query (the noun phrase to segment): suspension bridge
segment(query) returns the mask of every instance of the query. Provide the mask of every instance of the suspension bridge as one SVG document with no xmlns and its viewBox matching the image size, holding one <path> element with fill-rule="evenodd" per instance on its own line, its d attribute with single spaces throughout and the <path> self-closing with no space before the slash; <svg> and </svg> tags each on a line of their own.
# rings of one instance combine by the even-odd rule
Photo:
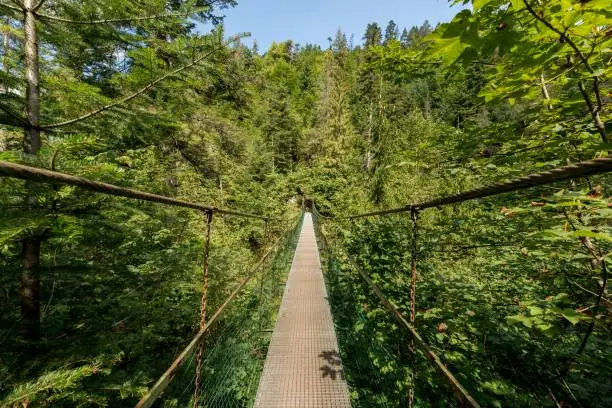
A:
<svg viewBox="0 0 612 408">
<path fill-rule="evenodd" d="M 203 275 L 199 330 L 137 404 L 137 408 L 153 406 L 164 399 L 164 394 L 182 369 L 195 368 L 195 376 L 190 385 L 194 389 L 189 401 L 190 406 L 234 406 L 212 398 L 210 392 L 212 375 L 207 369 L 207 358 L 214 354 L 214 344 L 207 340 L 215 324 L 243 292 L 262 293 L 265 285 L 274 286 L 282 283 L 282 274 L 273 276 L 266 281 L 265 271 L 283 248 L 292 250 L 292 237 L 299 235 L 277 314 L 262 364 L 253 366 L 260 371 L 247 388 L 252 390 L 252 398 L 243 399 L 244 405 L 258 408 L 291 407 L 351 407 L 351 384 L 346 380 L 342 359 L 343 351 L 338 341 L 328 298 L 319 249 L 329 256 L 334 250 L 321 227 L 324 223 L 347 219 L 382 216 L 398 213 L 409 213 L 413 224 L 410 287 L 410 308 L 408 316 L 392 303 L 368 275 L 355 264 L 353 267 L 390 315 L 407 334 L 406 338 L 411 354 L 418 350 L 424 354 L 454 394 L 461 406 L 479 407 L 478 403 L 421 336 L 415 327 L 417 276 L 418 257 L 416 249 L 419 213 L 428 209 L 571 179 L 605 173 L 612 171 L 612 158 L 600 158 L 550 170 L 460 193 L 391 209 L 358 214 L 333 216 L 320 214 L 314 202 L 307 201 L 298 220 L 294 220 L 263 253 L 261 257 L 211 315 L 207 314 L 208 299 L 211 225 L 215 214 L 248 218 L 264 222 L 267 230 L 270 223 L 288 221 L 262 215 L 218 208 L 95 181 L 58 172 L 0 160 L 0 177 L 18 178 L 32 182 L 74 186 L 100 193 L 180 207 L 190 208 L 205 214 Z M 412 377 L 408 398 L 411 404 L 414 393 Z M 259 286 L 254 283 L 257 273 L 261 274 Z"/>
</svg>

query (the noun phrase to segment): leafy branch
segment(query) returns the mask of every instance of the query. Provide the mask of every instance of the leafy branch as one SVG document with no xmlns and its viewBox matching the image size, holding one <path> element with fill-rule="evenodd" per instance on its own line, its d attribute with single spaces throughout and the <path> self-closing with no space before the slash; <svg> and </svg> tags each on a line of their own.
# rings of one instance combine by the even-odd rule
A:
<svg viewBox="0 0 612 408">
<path fill-rule="evenodd" d="M 224 43 L 222 47 L 217 47 L 206 53 L 194 59 L 188 64 L 184 65 L 161 76 L 135 92 L 129 95 L 119 99 L 111 103 L 74 118 L 63 121 L 40 126 L 40 130 L 47 130 L 54 129 L 77 123 L 90 118 L 94 116 L 128 102 L 144 94 L 155 87 L 156 85 L 169 78 L 196 65 L 203 60 L 207 58 L 224 47 L 229 45 L 248 35 L 249 34 L 240 34 L 233 37 Z"/>
<path fill-rule="evenodd" d="M 12 3 L 16 4 L 15 5 L 11 5 L 4 3 L 0 3 L 0 7 L 2 7 L 16 11 L 22 12 L 27 10 L 26 6 L 21 3 L 17 2 L 16 0 L 12 0 Z M 42 7 L 42 6 L 45 1 L 46 0 L 39 0 L 35 5 L 31 7 L 31 12 L 35 12 Z"/>
<path fill-rule="evenodd" d="M 126 23 L 140 21 L 178 17 L 187 17 L 197 13 L 204 12 L 211 9 L 212 6 L 216 4 L 219 0 L 213 0 L 204 7 L 200 7 L 189 11 L 177 13 L 162 13 L 145 16 L 136 17 L 116 18 L 89 20 L 76 20 L 37 12 L 43 4 L 45 0 L 41 0 L 31 9 L 37 17 L 47 20 L 65 23 L 81 25 L 98 24 Z M 4 3 L 0 3 L 0 6 L 8 9 L 21 12 L 25 11 L 25 7 L 15 1 L 16 6 Z"/>
<path fill-rule="evenodd" d="M 590 253 L 593 258 L 602 268 L 602 280 L 593 311 L 593 318 L 579 348 L 576 352 L 576 355 L 581 354 L 585 348 L 594 329 L 596 317 L 607 286 L 608 273 L 606 263 L 601 250 L 596 248 L 588 237 L 580 236 L 579 238 L 584 247 Z M 578 231 L 576 227 L 567 213 L 568 212 L 564 212 L 565 217 L 573 231 Z"/>
<path fill-rule="evenodd" d="M 15 11 L 22 12 L 24 11 L 23 8 L 22 8 L 15 6 L 3 3 L 0 3 L 0 8 L 4 8 L 9 9 Z"/>
<path fill-rule="evenodd" d="M 567 279 L 568 282 L 573 285 L 580 289 L 586 293 L 590 294 L 598 298 L 600 294 L 599 294 L 588 289 L 582 286 L 576 282 L 569 279 Z M 612 306 L 612 301 L 602 296 L 602 300 Z"/>
<path fill-rule="evenodd" d="M 9 105 L 4 103 L 5 102 L 0 102 L 0 111 L 4 112 L 7 116 L 6 115 L 7 120 L 1 116 L 0 117 L 0 123 L 12 126 L 24 128 L 28 128 L 29 125 L 27 119 L 25 118 L 19 113 Z"/>
<path fill-rule="evenodd" d="M 175 13 L 163 13 L 145 16 L 136 17 L 116 18 L 89 20 L 77 20 L 60 17 L 42 13 L 36 13 L 36 16 L 42 19 L 52 21 L 71 24 L 82 25 L 110 24 L 121 23 L 126 23 L 151 20 L 160 19 L 180 17 L 188 17 L 194 14 L 210 10 L 210 7 L 217 1 L 212 1 L 209 6 L 183 12 Z"/>
<path fill-rule="evenodd" d="M 526 0 L 522 0 L 527 10 L 533 17 L 559 36 L 560 40 L 568 44 L 574 51 L 584 66 L 591 75 L 593 79 L 593 89 L 598 106 L 593 105 L 592 101 L 587 93 L 582 80 L 579 81 L 579 88 L 595 122 L 596 127 L 604 143 L 608 142 L 606 129 L 599 115 L 603 108 L 603 103 L 600 92 L 599 85 L 599 80 L 589 62 L 587 57 L 580 50 L 577 45 L 567 34 L 567 30 L 563 31 L 556 27 L 550 22 L 544 18 L 542 14 L 535 11 L 532 5 Z"/>
</svg>

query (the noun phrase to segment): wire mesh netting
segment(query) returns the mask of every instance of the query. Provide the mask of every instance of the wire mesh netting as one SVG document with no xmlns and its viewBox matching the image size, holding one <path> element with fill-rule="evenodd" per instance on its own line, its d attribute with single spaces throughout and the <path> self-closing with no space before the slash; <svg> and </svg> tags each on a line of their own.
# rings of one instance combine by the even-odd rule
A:
<svg viewBox="0 0 612 408">
<path fill-rule="evenodd" d="M 201 393 L 198 406 L 211 408 L 220 407 L 249 407 L 253 405 L 270 340 L 301 225 L 301 220 L 281 242 L 276 253 L 231 303 L 207 333 L 203 345 L 204 358 L 201 375 Z M 157 404 L 161 407 L 194 407 L 193 397 L 196 375 L 195 353 L 192 353 Z M 216 310 L 217 305 L 211 305 L 210 310 Z"/>
</svg>

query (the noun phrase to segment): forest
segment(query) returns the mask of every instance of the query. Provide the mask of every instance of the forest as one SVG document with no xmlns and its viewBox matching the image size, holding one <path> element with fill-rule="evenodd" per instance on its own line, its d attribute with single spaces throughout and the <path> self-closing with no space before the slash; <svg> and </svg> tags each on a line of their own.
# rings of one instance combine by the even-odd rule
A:
<svg viewBox="0 0 612 408">
<path fill-rule="evenodd" d="M 155 406 L 251 407 L 293 253 L 304 200 L 314 202 L 321 216 L 336 217 L 403 206 L 570 164 L 610 157 L 612 124 L 612 11 L 609 0 L 450 0 L 464 8 L 449 22 L 404 28 L 391 21 L 369 23 L 358 36 L 331 32 L 327 46 L 280 41 L 264 50 L 244 44 L 250 33 L 228 33 L 223 26 L 223 11 L 240 3 L 235 0 L 0 0 L 0 161 L 41 168 L 196 203 L 274 218 L 270 222 L 215 214 L 212 220 L 193 210 L 105 195 L 70 186 L 0 177 L 0 407 L 118 407 L 135 405 L 199 329 L 204 257 L 210 264 L 207 311 L 211 316 L 276 239 L 278 249 L 265 266 L 265 274 L 249 283 L 204 339 L 203 405 L 193 401 L 194 355 Z M 397 325 L 355 271 L 360 268 L 404 314 L 410 311 L 411 248 L 419 255 L 414 327 L 476 401 L 486 407 L 612 407 L 612 295 L 607 287 L 612 256 L 612 175 L 603 173 L 432 209 L 416 217 L 403 213 L 371 218 L 322 220 L 317 230 L 327 237 L 329 249 L 322 252 L 327 287 L 353 407 L 460 407 L 425 356 L 411 353 L 409 335 Z M 211 228 L 209 257 L 204 251 L 207 226 Z"/>
</svg>

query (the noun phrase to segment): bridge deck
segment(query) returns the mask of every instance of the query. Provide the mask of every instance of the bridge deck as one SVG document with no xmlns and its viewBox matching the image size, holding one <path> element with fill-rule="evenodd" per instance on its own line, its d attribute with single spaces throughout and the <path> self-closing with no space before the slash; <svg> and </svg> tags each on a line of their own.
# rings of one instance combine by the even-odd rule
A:
<svg viewBox="0 0 612 408">
<path fill-rule="evenodd" d="M 254 408 L 285 408 L 350 407 L 347 384 L 344 379 L 341 360 L 321 268 L 318 250 L 310 212 L 306 213 L 299 240 L 283 297 L 256 398 Z"/>
</svg>

